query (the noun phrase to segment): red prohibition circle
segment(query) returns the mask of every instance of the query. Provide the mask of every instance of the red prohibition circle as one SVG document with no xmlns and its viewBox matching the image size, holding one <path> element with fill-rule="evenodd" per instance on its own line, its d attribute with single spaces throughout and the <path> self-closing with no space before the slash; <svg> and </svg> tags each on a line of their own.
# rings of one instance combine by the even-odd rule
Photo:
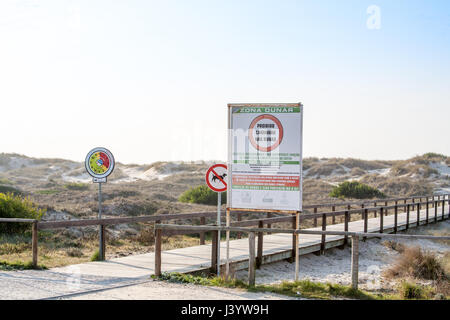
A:
<svg viewBox="0 0 450 320">
<path fill-rule="evenodd" d="M 249 139 L 252 145 L 258 150 L 264 152 L 269 152 L 273 150 L 279 146 L 283 138 L 283 128 L 281 123 L 275 116 L 267 114 L 266 114 L 256 117 L 251 123 L 249 129 Z M 272 145 L 268 147 L 263 147 L 257 144 L 257 143 L 254 138 L 253 133 L 253 129 L 257 122 L 264 119 L 269 119 L 273 121 L 278 126 L 279 132 L 279 137 L 277 141 Z"/>
<path fill-rule="evenodd" d="M 209 180 L 210 173 L 216 168 L 219 167 L 223 167 L 221 168 L 227 169 L 227 166 L 224 164 L 218 164 L 211 166 L 206 173 L 206 179 L 205 179 L 207 184 L 210 189 L 216 192 L 223 192 L 227 190 L 227 186 L 226 182 L 222 181 L 222 180 L 219 176 L 218 178 L 225 184 L 224 188 L 219 189 L 213 186 L 212 185 Z M 217 176 L 214 172 L 213 174 L 216 176 Z"/>
</svg>

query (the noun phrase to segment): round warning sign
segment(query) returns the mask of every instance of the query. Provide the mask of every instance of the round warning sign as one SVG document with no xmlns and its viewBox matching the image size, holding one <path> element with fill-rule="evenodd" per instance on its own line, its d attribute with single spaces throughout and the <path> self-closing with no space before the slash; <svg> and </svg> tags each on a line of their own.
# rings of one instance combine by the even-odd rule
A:
<svg viewBox="0 0 450 320">
<path fill-rule="evenodd" d="M 209 188 L 214 191 L 217 192 L 223 192 L 227 190 L 227 166 L 224 164 L 215 164 L 208 169 L 206 173 L 206 182 Z"/>
<path fill-rule="evenodd" d="M 105 148 L 94 148 L 87 154 L 85 162 L 85 166 L 87 171 L 92 177 L 97 178 L 105 178 L 110 175 L 113 171 L 115 163 L 114 158 L 111 152 Z"/>
<path fill-rule="evenodd" d="M 264 152 L 269 152 L 277 148 L 280 144 L 283 138 L 283 127 L 281 123 L 275 116 L 268 114 L 264 114 L 255 118 L 251 123 L 249 129 L 249 139 L 251 144 L 258 150 Z"/>
</svg>

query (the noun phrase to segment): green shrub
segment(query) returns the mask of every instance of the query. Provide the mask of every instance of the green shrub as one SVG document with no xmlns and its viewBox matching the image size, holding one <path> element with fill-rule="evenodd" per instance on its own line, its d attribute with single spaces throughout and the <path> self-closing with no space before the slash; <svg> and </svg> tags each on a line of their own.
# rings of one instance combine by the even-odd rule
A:
<svg viewBox="0 0 450 320">
<path fill-rule="evenodd" d="M 422 299 L 426 298 L 424 290 L 420 285 L 406 281 L 402 281 L 399 286 L 398 288 L 398 292 L 401 298 L 406 299 Z"/>
<path fill-rule="evenodd" d="M 445 155 L 431 152 L 428 153 L 424 153 L 422 157 L 428 159 L 437 159 L 435 158 L 444 160 L 448 157 L 446 156 Z"/>
<path fill-rule="evenodd" d="M 357 181 L 346 181 L 333 188 L 329 195 L 336 198 L 349 198 L 364 199 L 375 198 L 373 197 L 380 198 L 384 198 L 385 194 L 380 191 L 379 190 L 369 186 L 361 183 Z"/>
<path fill-rule="evenodd" d="M 0 178 L 0 184 L 5 185 L 11 185 L 14 183 L 9 180 L 5 178 Z"/>
<path fill-rule="evenodd" d="M 10 262 L 8 261 L 0 261 L 0 270 L 10 271 L 15 270 L 26 270 L 33 269 L 44 270 L 48 268 L 43 265 L 39 265 L 35 268 L 32 263 L 32 261 L 25 262 L 19 261 Z"/>
<path fill-rule="evenodd" d="M 100 261 L 100 254 L 98 248 L 92 255 L 90 259 L 92 261 Z"/>
<path fill-rule="evenodd" d="M 205 185 L 201 185 L 194 188 L 191 188 L 183 193 L 178 200 L 181 202 L 194 203 L 198 204 L 217 205 L 217 193 L 211 190 Z M 221 202 L 226 204 L 226 193 L 224 192 L 221 197 L 222 197 Z"/>
<path fill-rule="evenodd" d="M 0 193 L 6 194 L 9 193 L 20 196 L 21 195 L 23 195 L 23 193 L 19 190 L 15 188 L 10 186 L 0 185 Z"/>
<path fill-rule="evenodd" d="M 33 219 L 40 220 L 45 211 L 44 209 L 39 209 L 31 200 L 27 198 L 23 198 L 10 193 L 6 194 L 0 193 L 0 218 L 14 218 Z M 0 223 L 0 233 L 17 233 L 22 232 L 26 230 L 30 227 L 30 224 L 24 223 Z"/>
<path fill-rule="evenodd" d="M 68 183 L 64 185 L 65 188 L 70 190 L 74 190 L 81 191 L 87 190 L 89 189 L 89 185 L 84 183 Z"/>
</svg>

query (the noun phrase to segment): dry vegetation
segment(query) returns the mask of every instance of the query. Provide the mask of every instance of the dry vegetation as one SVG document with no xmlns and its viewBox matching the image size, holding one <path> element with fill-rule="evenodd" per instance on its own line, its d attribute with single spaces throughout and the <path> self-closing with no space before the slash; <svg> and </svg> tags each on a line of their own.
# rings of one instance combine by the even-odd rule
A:
<svg viewBox="0 0 450 320">
<path fill-rule="evenodd" d="M 325 203 L 344 201 L 349 199 L 333 199 L 328 195 L 334 186 L 344 181 L 356 180 L 378 189 L 390 197 L 429 194 L 433 192 L 450 189 L 450 175 L 440 174 L 433 164 L 450 166 L 450 158 L 445 156 L 428 154 L 401 161 L 369 161 L 356 159 L 322 158 L 304 158 L 304 204 Z M 126 165 L 118 163 L 114 173 L 103 187 L 103 216 L 125 216 L 207 211 L 214 211 L 216 206 L 182 203 L 177 200 L 182 193 L 191 187 L 204 184 L 204 173 L 213 162 L 159 162 L 148 165 Z M 98 208 L 97 189 L 85 172 L 84 164 L 60 159 L 36 159 L 14 154 L 0 154 L 0 186 L 16 188 L 47 211 L 43 219 L 67 219 L 96 217 Z M 89 260 L 97 245 L 95 228 L 73 228 L 73 229 L 53 231 L 41 234 L 40 243 L 42 247 L 40 261 L 50 266 Z M 141 225 L 121 226 L 109 227 L 108 254 L 115 256 L 123 255 L 151 250 L 152 236 L 149 226 Z M 30 259 L 29 236 L 15 239 L 0 237 L 0 260 Z M 171 237 L 166 243 L 168 247 L 185 246 L 198 243 L 198 237 Z M 198 221 L 184 221 L 188 223 L 198 223 Z"/>
<path fill-rule="evenodd" d="M 395 264 L 385 271 L 384 276 L 389 279 L 399 280 L 397 288 L 402 298 L 413 299 L 430 299 L 428 298 L 450 299 L 450 274 L 448 268 L 449 251 L 440 260 L 434 252 L 423 250 L 419 247 L 395 246 L 393 248 L 401 253 Z"/>
</svg>

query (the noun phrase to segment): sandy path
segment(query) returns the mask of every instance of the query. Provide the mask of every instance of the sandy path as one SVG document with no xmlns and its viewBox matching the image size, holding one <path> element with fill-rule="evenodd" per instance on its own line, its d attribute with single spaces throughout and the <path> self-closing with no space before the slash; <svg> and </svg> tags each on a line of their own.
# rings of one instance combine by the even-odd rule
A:
<svg viewBox="0 0 450 320">
<path fill-rule="evenodd" d="M 324 255 L 318 256 L 311 254 L 305 255 L 300 257 L 300 270 L 299 275 L 300 279 L 308 279 L 316 282 L 327 282 L 347 285 L 351 285 L 351 248 L 346 246 L 343 250 L 338 248 L 327 250 Z M 396 251 L 383 245 L 384 240 L 376 239 L 370 239 L 365 242 L 360 240 L 359 273 L 359 287 L 362 289 L 378 289 L 383 287 L 392 285 L 394 283 L 387 280 L 382 277 L 382 272 L 391 266 L 392 264 L 400 254 Z M 256 272 L 256 284 L 269 284 L 282 282 L 284 280 L 293 281 L 295 276 L 295 267 L 293 263 L 289 263 L 285 261 L 282 261 L 270 264 L 263 265 Z M 395 242 L 413 247 L 418 246 L 425 250 L 429 250 L 435 252 L 438 257 L 442 257 L 445 253 L 450 251 L 450 246 L 444 242 L 425 240 L 416 240 L 400 239 Z M 432 235 L 436 231 L 447 234 L 450 234 L 450 221 L 447 220 L 434 225 L 424 226 L 415 229 L 411 229 L 411 234 L 427 234 Z M 247 272 L 243 270 L 236 273 L 237 278 L 247 281 Z"/>
<path fill-rule="evenodd" d="M 245 290 L 214 287 L 210 287 L 188 284 L 179 284 L 160 281 L 151 281 L 144 283 L 122 288 L 113 289 L 97 292 L 67 297 L 61 299 L 84 300 L 128 300 L 132 299 L 155 300 L 169 300 L 173 299 L 178 300 L 246 300 L 263 299 L 278 300 L 293 299 L 286 296 L 278 295 L 270 293 L 252 293 Z"/>
<path fill-rule="evenodd" d="M 0 272 L 0 299 L 44 299 L 92 291 L 97 291 L 88 295 L 105 297 L 109 294 L 117 294 L 118 298 L 127 296 L 128 292 L 138 299 L 157 299 L 165 296 L 158 291 L 160 284 L 153 282 L 149 284 L 139 284 L 144 281 L 148 281 L 154 264 L 147 259 L 148 254 L 114 259 L 103 262 L 93 262 L 41 271 L 35 270 Z M 300 278 L 346 284 L 350 284 L 350 247 L 343 249 L 332 249 L 322 256 L 316 256 L 312 254 L 301 256 L 300 261 Z M 361 288 L 378 288 L 382 283 L 381 272 L 398 256 L 397 252 L 382 245 L 379 240 L 375 239 L 360 243 L 360 272 L 359 276 Z M 247 298 L 247 293 L 227 289 L 207 288 L 197 286 L 193 289 L 182 289 L 186 286 L 175 284 L 167 284 L 173 287 L 175 293 L 170 295 L 170 299 L 183 299 L 187 296 L 192 299 L 223 299 L 224 295 Z M 257 270 L 256 277 L 257 283 L 271 283 L 294 279 L 294 264 L 282 261 L 268 265 L 263 265 L 261 269 Z M 170 251 L 165 251 L 166 255 L 176 256 L 175 263 L 169 264 L 166 257 L 165 268 L 182 271 L 188 259 L 198 259 L 199 253 L 186 255 L 182 248 Z M 443 254 L 450 249 L 448 245 L 425 240 L 412 241 L 408 240 L 402 240 L 407 245 L 418 245 L 424 248 Z M 418 233 L 425 229 L 430 235 L 433 229 L 444 229 L 446 235 L 450 229 L 450 221 L 449 220 L 416 229 L 411 229 L 411 233 Z M 239 278 L 245 279 L 247 274 L 246 270 L 236 273 Z M 251 299 L 261 299 L 267 295 L 250 294 Z M 272 236 L 274 246 L 280 244 L 276 242 L 277 236 Z M 196 251 L 204 246 L 198 246 L 188 249 Z M 199 291 L 199 296 L 194 295 L 188 292 Z M 206 262 L 209 257 L 210 251 L 206 250 L 208 257 L 204 256 Z M 212 290 L 221 294 L 213 295 Z M 113 288 L 110 293 L 104 290 Z M 124 286 L 138 285 L 132 288 Z"/>
</svg>

